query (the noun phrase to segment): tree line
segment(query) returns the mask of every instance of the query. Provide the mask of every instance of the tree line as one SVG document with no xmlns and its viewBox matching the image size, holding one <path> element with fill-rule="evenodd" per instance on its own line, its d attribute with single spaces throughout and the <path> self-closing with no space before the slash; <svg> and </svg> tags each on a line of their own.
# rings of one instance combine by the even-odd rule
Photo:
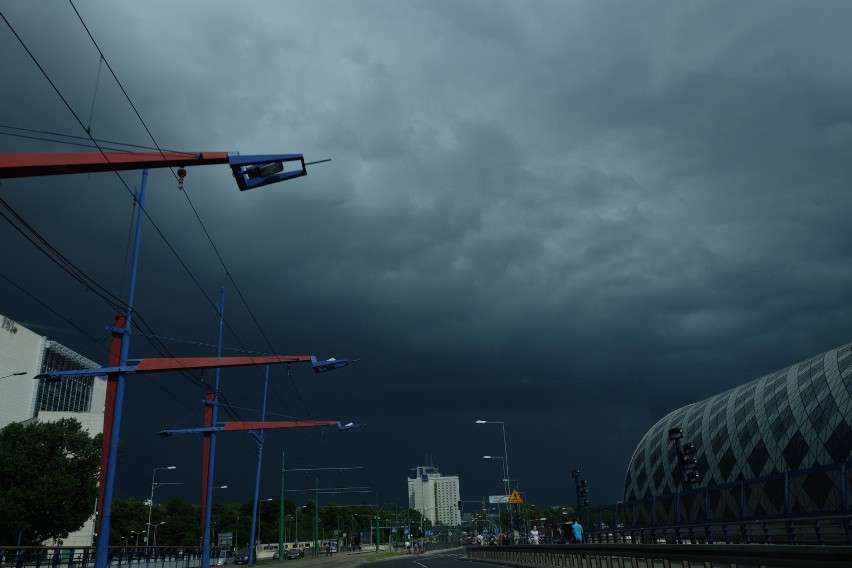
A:
<svg viewBox="0 0 852 568">
<path fill-rule="evenodd" d="M 101 435 L 91 437 L 76 419 L 63 419 L 53 422 L 12 423 L 0 430 L 0 545 L 37 546 L 43 544 L 57 544 L 70 533 L 80 529 L 93 514 L 97 498 Z M 311 501 L 301 507 L 284 498 L 284 535 L 287 542 L 313 540 L 315 517 L 317 521 L 318 540 L 348 539 L 357 534 L 374 532 L 378 512 L 381 539 L 386 542 L 391 526 L 410 526 L 420 531 L 420 512 L 391 505 L 376 506 L 368 505 L 353 506 L 330 503 L 317 511 L 315 502 Z M 147 502 L 130 499 L 115 499 L 112 504 L 110 546 L 155 544 L 159 546 L 195 546 L 201 543 L 201 506 L 176 499 L 149 507 Z M 253 502 L 240 503 L 214 503 L 211 513 L 211 542 L 215 545 L 222 533 L 231 533 L 233 546 L 246 547 L 250 539 Z M 275 499 L 261 503 L 256 539 L 262 542 L 278 542 L 281 500 Z M 431 528 L 427 520 L 423 527 Z"/>
</svg>

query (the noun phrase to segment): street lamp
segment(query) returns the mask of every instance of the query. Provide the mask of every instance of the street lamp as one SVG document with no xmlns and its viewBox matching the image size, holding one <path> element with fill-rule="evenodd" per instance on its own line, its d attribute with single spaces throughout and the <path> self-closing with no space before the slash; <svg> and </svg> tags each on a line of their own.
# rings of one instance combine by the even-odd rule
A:
<svg viewBox="0 0 852 568">
<path fill-rule="evenodd" d="M 509 468 L 508 455 L 506 441 L 505 422 L 499 421 L 476 420 L 476 424 L 500 424 L 503 432 L 504 452 L 505 477 L 506 481 L 505 489 L 507 496 L 509 493 L 509 478 L 510 480 Z M 512 517 L 512 511 L 510 503 L 508 507 L 509 513 L 510 535 L 514 543 L 514 525 Z"/>
<path fill-rule="evenodd" d="M 13 376 L 20 376 L 25 375 L 28 373 L 26 372 L 23 371 L 19 372 L 14 372 L 0 377 L 0 379 L 4 379 Z"/>
<path fill-rule="evenodd" d="M 164 485 L 164 483 L 158 484 L 155 481 L 156 471 L 161 470 L 172 470 L 176 469 L 176 466 L 166 466 L 166 467 L 153 468 L 151 490 L 149 502 L 149 513 L 147 525 L 145 542 L 146 546 L 149 544 L 152 512 L 154 491 L 157 487 Z"/>
<path fill-rule="evenodd" d="M 258 501 L 258 514 L 257 518 L 258 528 L 258 533 L 257 538 L 262 544 L 262 535 L 259 534 L 262 530 L 262 504 L 264 501 L 269 502 L 274 500 L 272 498 L 263 499 Z"/>
<path fill-rule="evenodd" d="M 153 546 L 156 547 L 157 531 L 158 527 L 166 523 L 164 522 L 166 521 L 162 521 L 153 525 L 154 532 L 153 539 Z"/>
<path fill-rule="evenodd" d="M 501 465 L 501 471 L 505 472 L 505 456 L 495 456 L 485 455 L 482 459 L 499 459 L 503 462 Z M 507 501 L 507 510 L 510 506 L 508 502 L 508 478 L 503 478 L 504 485 L 504 489 Z M 498 520 L 500 519 L 499 508 L 499 501 L 497 506 L 498 512 Z"/>
</svg>

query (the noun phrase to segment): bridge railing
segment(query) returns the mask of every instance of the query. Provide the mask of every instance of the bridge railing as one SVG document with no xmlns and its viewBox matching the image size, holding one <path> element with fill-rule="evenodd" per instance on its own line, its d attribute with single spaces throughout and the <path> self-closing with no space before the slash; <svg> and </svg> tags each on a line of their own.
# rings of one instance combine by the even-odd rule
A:
<svg viewBox="0 0 852 568">
<path fill-rule="evenodd" d="M 676 544 L 762 544 L 827 545 L 852 545 L 852 515 L 829 515 L 806 518 L 799 517 L 744 521 L 721 521 L 701 523 L 662 525 L 643 527 L 592 528 L 586 531 L 586 540 L 591 543 L 626 543 L 649 544 L 661 543 Z"/>
<path fill-rule="evenodd" d="M 63 546 L 31 547 L 0 547 L 0 568 L 93 568 L 95 547 L 67 547 Z M 201 561 L 201 547 L 147 547 L 123 546 L 109 548 L 108 564 L 114 567 L 131 566 L 135 568 L 199 568 Z M 211 550 L 211 563 L 216 561 L 220 555 L 217 547 Z"/>
<path fill-rule="evenodd" d="M 626 566 L 635 567 L 672 566 L 724 566 L 732 568 L 752 568 L 756 566 L 770 566 L 776 568 L 846 568 L 852 565 L 852 548 L 845 546 L 801 546 L 752 544 L 746 545 L 670 545 L 581 544 L 575 545 L 473 546 L 466 547 L 469 560 L 519 567 L 577 567 Z"/>
<path fill-rule="evenodd" d="M 598 507 L 587 507 L 576 513 L 587 532 L 597 542 L 607 542 L 607 538 L 616 539 L 616 533 L 635 541 L 666 539 L 694 542 L 724 542 L 810 544 L 852 544 L 849 519 L 852 514 L 852 462 L 844 462 L 696 488 Z"/>
</svg>

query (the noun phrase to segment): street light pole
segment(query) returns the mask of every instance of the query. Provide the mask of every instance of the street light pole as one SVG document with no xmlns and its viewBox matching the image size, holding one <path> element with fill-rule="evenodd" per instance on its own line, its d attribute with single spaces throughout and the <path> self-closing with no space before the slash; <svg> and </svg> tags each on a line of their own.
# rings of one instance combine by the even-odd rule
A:
<svg viewBox="0 0 852 568">
<path fill-rule="evenodd" d="M 505 473 L 505 456 L 495 456 L 485 455 L 482 459 L 499 459 L 502 461 L 501 466 L 501 472 Z M 510 506 L 508 502 L 508 478 L 503 478 L 504 486 L 504 493 L 507 497 L 507 510 Z M 499 501 L 497 504 L 498 516 L 498 520 L 500 520 L 499 507 Z"/>
<path fill-rule="evenodd" d="M 506 493 L 509 494 L 509 485 L 508 487 L 510 477 L 509 470 L 508 454 L 507 449 L 505 427 L 505 422 L 499 421 L 493 421 L 477 420 L 475 424 L 500 424 L 502 428 L 504 447 L 504 458 L 506 486 Z M 510 537 L 514 544 L 514 525 L 512 517 L 512 511 L 511 504 L 508 504 L 510 528 Z"/>
<path fill-rule="evenodd" d="M 159 486 L 155 482 L 156 471 L 161 470 L 172 470 L 176 469 L 176 466 L 168 466 L 164 467 L 154 468 L 152 475 L 151 491 L 150 495 L 149 506 L 149 513 L 146 532 L 145 545 L 148 546 L 150 542 L 150 534 L 152 515 L 153 502 L 154 492 L 155 488 Z"/>
<path fill-rule="evenodd" d="M 102 151 L 72 154 L 0 154 L 0 178 L 29 177 L 77 173 L 142 169 L 142 181 L 140 191 L 133 193 L 137 206 L 136 224 L 129 282 L 128 299 L 123 314 L 116 317 L 113 325 L 109 361 L 111 372 L 107 373 L 107 392 L 102 440 L 100 483 L 98 503 L 98 539 L 96 545 L 95 563 L 98 568 L 106 568 L 108 561 L 108 550 L 116 467 L 129 348 L 141 235 L 141 226 L 149 168 L 178 167 L 182 169 L 187 165 L 229 164 L 240 190 L 246 190 L 307 175 L 306 164 L 302 155 L 296 154 L 243 156 L 224 152 L 191 153 L 175 152 L 122 152 L 106 153 Z M 283 163 L 300 162 L 301 168 L 286 171 Z M 203 553 L 202 564 L 209 564 L 209 553 Z M 336 368 L 339 363 L 334 363 L 331 368 Z"/>
<path fill-rule="evenodd" d="M 165 524 L 165 520 L 161 522 L 153 525 L 154 532 L 153 539 L 153 546 L 156 547 L 157 531 L 158 527 L 163 524 Z"/>
</svg>

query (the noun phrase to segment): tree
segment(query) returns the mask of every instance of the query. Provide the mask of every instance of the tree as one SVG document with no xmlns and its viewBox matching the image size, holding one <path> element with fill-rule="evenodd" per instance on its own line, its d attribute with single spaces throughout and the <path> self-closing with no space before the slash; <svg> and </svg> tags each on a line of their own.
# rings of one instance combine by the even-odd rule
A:
<svg viewBox="0 0 852 568">
<path fill-rule="evenodd" d="M 100 462 L 100 435 L 93 437 L 83 430 L 80 422 L 74 419 L 62 419 L 55 422 L 35 422 L 25 425 L 13 423 L 0 430 L 0 520 L 0 544 L 16 544 L 20 535 L 22 545 L 37 545 L 50 540 L 56 541 L 81 528 L 94 511 L 97 497 L 97 487 Z"/>
</svg>

